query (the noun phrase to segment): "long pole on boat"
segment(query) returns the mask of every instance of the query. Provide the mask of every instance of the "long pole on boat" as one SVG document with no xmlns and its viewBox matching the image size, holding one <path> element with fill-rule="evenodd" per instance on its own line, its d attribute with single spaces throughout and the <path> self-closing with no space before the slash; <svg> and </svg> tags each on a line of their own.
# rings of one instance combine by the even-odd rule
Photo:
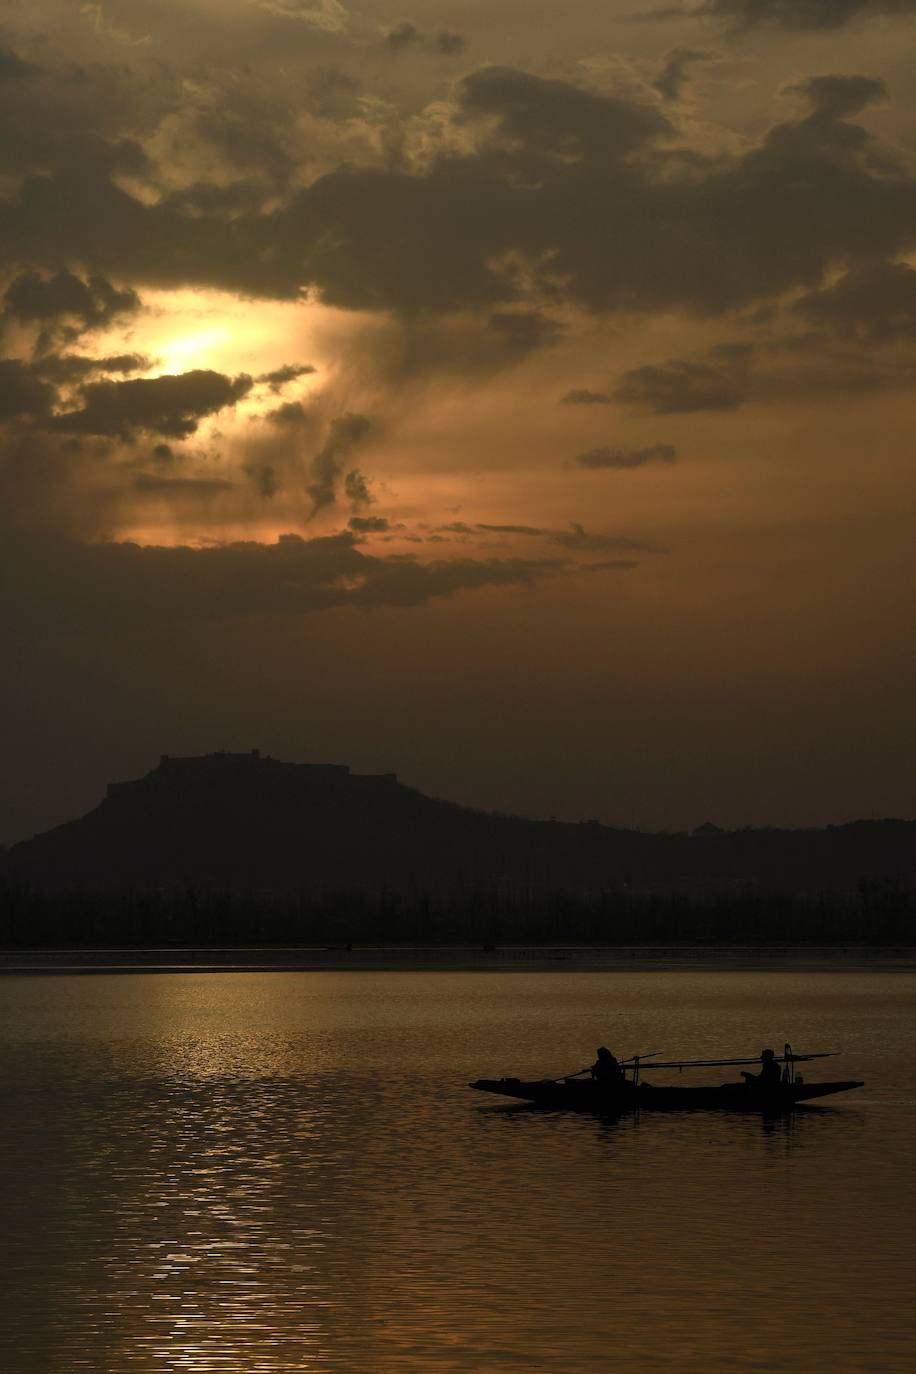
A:
<svg viewBox="0 0 916 1374">
<path fill-rule="evenodd" d="M 644 1064 L 640 1063 L 640 1067 L 649 1069 L 726 1066 L 760 1064 L 760 1055 L 747 1058 L 736 1058 L 659 1061 Z M 806 1054 L 797 1054 L 791 1053 L 780 1056 L 774 1055 L 775 1062 L 793 1063 L 826 1057 L 832 1057 L 841 1052 L 818 1052 Z M 627 1061 L 620 1067 L 630 1067 L 635 1064 L 635 1056 L 633 1061 Z"/>
<path fill-rule="evenodd" d="M 760 1065 L 761 1056 L 732 1058 L 660 1061 L 654 1058 L 662 1051 L 656 1051 L 641 1055 L 634 1055 L 618 1064 L 621 1069 L 633 1069 L 637 1078 L 641 1069 L 656 1069 L 733 1066 L 744 1065 Z M 788 1052 L 781 1056 L 774 1055 L 774 1061 L 780 1063 L 794 1063 L 826 1057 L 833 1057 L 841 1052 L 819 1052 L 804 1054 Z M 552 1081 L 559 1082 L 578 1077 L 590 1072 L 591 1065 L 577 1071 L 562 1076 Z M 651 1060 L 655 1062 L 643 1062 Z"/>
</svg>

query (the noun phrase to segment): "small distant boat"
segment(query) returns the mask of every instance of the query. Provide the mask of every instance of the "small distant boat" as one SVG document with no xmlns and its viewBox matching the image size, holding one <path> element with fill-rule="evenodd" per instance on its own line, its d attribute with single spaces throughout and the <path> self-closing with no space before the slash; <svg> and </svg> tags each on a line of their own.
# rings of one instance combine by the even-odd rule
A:
<svg viewBox="0 0 916 1374">
<path fill-rule="evenodd" d="M 612 1082 L 582 1078 L 588 1069 L 556 1079 L 525 1081 L 512 1077 L 495 1080 L 481 1079 L 469 1084 L 472 1089 L 513 1098 L 541 1107 L 613 1114 L 636 1110 L 717 1110 L 774 1113 L 784 1112 L 809 1101 L 864 1086 L 860 1080 L 808 1082 L 795 1069 L 799 1062 L 834 1056 L 835 1052 L 794 1054 L 787 1043 L 783 1055 L 773 1057 L 784 1066 L 778 1083 L 763 1084 L 751 1077 L 742 1083 L 729 1082 L 714 1086 L 657 1086 L 641 1079 L 644 1070 L 712 1068 L 717 1066 L 760 1065 L 760 1058 L 658 1061 L 654 1055 L 635 1056 L 621 1063 L 622 1077 Z"/>
</svg>

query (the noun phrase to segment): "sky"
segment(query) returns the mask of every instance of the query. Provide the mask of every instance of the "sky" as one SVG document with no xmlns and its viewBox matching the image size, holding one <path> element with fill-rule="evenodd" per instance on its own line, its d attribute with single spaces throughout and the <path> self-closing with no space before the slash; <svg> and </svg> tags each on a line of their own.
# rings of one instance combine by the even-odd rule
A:
<svg viewBox="0 0 916 1374">
<path fill-rule="evenodd" d="M 258 747 L 278 757 L 393 772 L 429 793 L 487 809 L 669 830 L 703 823 L 805 826 L 916 812 L 913 385 L 916 380 L 916 0 L 423 0 L 10 1 L 0 41 L 0 608 L 7 667 L 0 677 L 0 839 L 13 842 L 95 805 L 107 780 L 144 774 L 160 755 Z"/>
</svg>

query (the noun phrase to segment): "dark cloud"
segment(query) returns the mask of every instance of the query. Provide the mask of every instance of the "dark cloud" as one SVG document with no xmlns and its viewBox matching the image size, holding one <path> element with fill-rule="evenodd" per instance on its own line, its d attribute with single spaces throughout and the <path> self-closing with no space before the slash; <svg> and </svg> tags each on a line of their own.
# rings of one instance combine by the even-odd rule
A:
<svg viewBox="0 0 916 1374">
<path fill-rule="evenodd" d="M 307 488 L 314 504 L 313 514 L 335 502 L 337 494 L 337 484 L 343 471 L 343 460 L 366 436 L 371 428 L 370 421 L 364 416 L 354 413 L 347 413 L 332 420 L 325 444 L 311 461 L 311 480 Z"/>
<path fill-rule="evenodd" d="M 507 252 L 542 257 L 555 251 L 554 236 L 577 239 L 607 199 L 604 214 L 638 187 L 612 185 L 615 166 L 627 184 L 642 177 L 622 168 L 632 151 L 672 128 L 655 106 L 599 95 L 572 85 L 494 67 L 469 76 L 459 87 L 459 120 L 492 130 L 478 150 L 437 156 L 426 175 L 406 170 L 399 164 L 371 167 L 348 163 L 312 182 L 281 205 L 261 212 L 234 187 L 232 203 L 213 198 L 212 189 L 197 185 L 145 205 L 118 186 L 110 147 L 77 180 L 70 166 L 26 178 L 18 199 L 0 212 L 0 244 L 16 257 L 28 242 L 34 255 L 60 254 L 63 222 L 73 251 L 160 285 L 195 282 L 266 295 L 297 297 L 304 285 L 313 284 L 330 304 L 362 309 L 394 309 L 403 314 L 505 304 L 523 295 L 499 264 Z M 601 258 L 607 262 L 607 229 L 595 224 L 591 233 L 602 235 Z M 568 254 L 578 256 L 580 244 L 571 242 Z"/>
<path fill-rule="evenodd" d="M 151 364 L 150 358 L 145 355 L 133 353 L 105 356 L 95 359 L 82 359 L 91 363 L 90 371 L 95 371 L 124 374 L 149 368 Z M 65 356 L 64 361 L 68 361 Z"/>
<path fill-rule="evenodd" d="M 687 176 L 678 150 L 666 155 L 657 140 L 674 131 L 660 109 L 501 68 L 489 68 L 465 78 L 459 89 L 464 121 L 486 120 L 487 132 L 474 153 L 439 157 L 425 175 L 355 168 L 332 174 L 304 192 L 288 213 L 319 247 L 306 254 L 305 270 L 330 303 L 353 308 L 391 308 L 410 314 L 430 309 L 485 308 L 524 294 L 518 274 L 500 264 L 521 260 L 536 283 L 596 310 L 681 308 L 712 315 L 801 286 L 815 287 L 832 264 L 901 251 L 916 242 L 916 179 L 847 115 L 881 93 L 881 84 L 870 77 L 819 77 L 807 85 L 811 113 L 776 127 L 741 155 L 694 161 Z"/>
<path fill-rule="evenodd" d="M 119 289 L 101 275 L 91 275 L 86 281 L 66 270 L 61 270 L 47 278 L 34 271 L 27 271 L 14 278 L 6 290 L 4 301 L 4 312 L 7 317 L 23 322 L 40 322 L 52 334 L 57 328 L 67 337 L 75 338 L 81 333 L 108 325 L 117 317 L 134 313 L 142 306 L 138 295 L 131 288 Z"/>
<path fill-rule="evenodd" d="M 514 235 L 504 222 L 506 193 L 471 159 L 448 159 L 425 178 L 397 170 L 350 168 L 331 173 L 303 192 L 286 213 L 284 230 L 294 235 L 300 245 L 301 277 L 316 283 L 327 303 L 349 309 L 390 309 L 411 316 L 431 310 L 441 312 L 498 303 L 514 296 L 493 271 L 492 256 L 511 248 Z"/>
<path fill-rule="evenodd" d="M 445 56 L 456 56 L 466 49 L 466 39 L 458 33 L 443 30 L 430 37 L 409 21 L 403 21 L 385 34 L 384 40 L 386 48 L 393 53 L 400 53 L 410 49 L 420 49 L 428 47 Z"/>
<path fill-rule="evenodd" d="M 278 426 L 291 426 L 305 424 L 308 418 L 302 404 L 293 400 L 282 404 L 266 413 L 264 417 L 268 422 Z"/>
<path fill-rule="evenodd" d="M 39 74 L 39 68 L 23 60 L 11 49 L 4 44 L 0 44 L 0 81 L 13 81 L 30 80 Z"/>
<path fill-rule="evenodd" d="M 517 142 L 521 150 L 537 151 L 542 156 L 608 163 L 627 155 L 654 138 L 674 132 L 670 122 L 655 106 L 599 93 L 559 80 L 540 77 L 513 68 L 492 66 L 467 75 L 461 86 L 461 102 L 466 114 L 486 116 L 500 120 L 499 135 Z"/>
<path fill-rule="evenodd" d="M 800 92 L 809 99 L 813 108 L 812 119 L 817 119 L 829 125 L 847 120 L 877 101 L 887 97 L 887 88 L 883 79 L 866 76 L 829 74 L 814 77 L 790 89 Z"/>
<path fill-rule="evenodd" d="M 800 289 L 815 290 L 833 268 L 903 254 L 916 246 L 916 181 L 910 168 L 850 118 L 884 89 L 873 77 L 821 76 L 807 83 L 810 113 L 776 126 L 740 153 L 709 156 L 689 147 L 658 104 L 613 95 L 503 67 L 487 67 L 458 82 L 454 118 L 463 137 L 445 141 L 418 168 L 398 154 L 364 166 L 354 157 L 281 197 L 268 198 L 255 174 L 218 187 L 198 182 L 144 201 L 124 190 L 125 177 L 152 178 L 147 153 L 97 114 L 101 135 L 60 128 L 60 109 L 15 97 L 9 119 L 24 135 L 15 145 L 16 188 L 0 203 L 0 249 L 6 259 L 54 268 L 62 261 L 83 261 L 96 276 L 159 285 L 212 285 L 254 295 L 296 298 L 310 286 L 330 305 L 359 310 L 391 310 L 410 320 L 459 311 L 517 315 L 501 329 L 522 346 L 546 336 L 519 323 L 536 299 L 568 300 L 595 311 L 681 309 L 709 316 Z M 46 83 L 7 82 L 18 91 Z"/>
<path fill-rule="evenodd" d="M 707 410 L 718 411 L 734 411 L 748 399 L 748 371 L 746 358 L 726 358 L 703 361 L 673 359 L 658 365 L 647 365 L 628 371 L 614 392 L 615 400 L 658 414 L 686 413 Z"/>
<path fill-rule="evenodd" d="M 680 100 L 689 81 L 690 68 L 698 62 L 708 59 L 710 54 L 703 50 L 678 47 L 666 54 L 661 70 L 652 87 L 659 92 L 665 102 L 676 102 Z"/>
<path fill-rule="evenodd" d="M 358 534 L 388 532 L 391 523 L 383 516 L 352 516 L 348 522 L 349 528 Z"/>
<path fill-rule="evenodd" d="M 244 254 L 266 252 L 262 232 L 268 221 L 256 218 L 262 196 L 260 188 L 229 187 L 222 197 L 205 185 L 171 193 L 149 204 L 128 193 L 120 183 L 122 176 L 149 177 L 153 172 L 139 146 L 127 140 L 114 140 L 48 125 L 57 112 L 52 104 L 47 115 L 42 109 L 12 110 L 11 117 L 18 126 L 26 125 L 27 135 L 1 166 L 4 144 L 0 143 L 0 169 L 20 178 L 17 194 L 0 204 L 0 249 L 8 261 L 32 262 L 53 269 L 62 259 L 75 258 L 90 265 L 99 273 L 123 275 L 158 286 L 205 284 L 245 290 L 247 283 L 261 294 L 291 294 L 287 288 L 277 290 L 276 258 L 271 269 L 245 267 Z M 44 121 L 44 130 L 33 134 L 30 119 Z M 289 284 L 289 265 L 279 274 Z M 100 110 L 99 123 L 104 124 L 108 117 Z"/>
<path fill-rule="evenodd" d="M 561 397 L 561 404 L 574 405 L 603 405 L 612 404 L 612 398 L 606 393 L 593 391 L 586 389 L 571 389 Z"/>
<path fill-rule="evenodd" d="M 502 524 L 480 523 L 473 528 L 481 532 L 544 538 L 568 550 L 582 552 L 591 552 L 620 550 L 658 553 L 663 551 L 660 547 L 649 542 L 605 533 L 593 533 L 586 531 L 582 524 L 573 522 L 567 531 L 517 524 Z"/>
<path fill-rule="evenodd" d="M 268 384 L 273 392 L 277 392 L 290 382 L 296 380 L 302 376 L 312 374 L 316 371 L 315 367 L 309 364 L 287 364 L 263 374 L 257 375 L 255 382 Z"/>
<path fill-rule="evenodd" d="M 331 66 L 315 68 L 310 72 L 308 85 L 302 94 L 306 108 L 320 118 L 333 120 L 350 118 L 360 113 L 360 82 L 349 72 Z"/>
<path fill-rule="evenodd" d="M 638 468 L 654 462 L 669 464 L 675 461 L 676 451 L 673 445 L 658 443 L 648 447 L 637 449 L 628 449 L 616 447 L 600 447 L 578 454 L 572 461 L 579 467 L 592 470 L 625 470 Z"/>
<path fill-rule="evenodd" d="M 82 407 L 55 417 L 53 427 L 63 432 L 102 435 L 127 439 L 142 431 L 154 432 L 175 438 L 186 437 L 195 431 L 201 419 L 237 402 L 251 389 L 252 379 L 244 374 L 232 379 L 218 372 L 201 369 L 175 375 L 164 375 L 157 378 L 91 382 L 81 388 Z"/>
<path fill-rule="evenodd" d="M 884 343 L 899 339 L 916 337 L 916 271 L 906 263 L 880 262 L 854 268 L 829 287 L 805 295 L 794 306 L 795 311 L 813 323 L 839 331 L 847 338 L 851 336 L 864 342 Z"/>
<path fill-rule="evenodd" d="M 423 45 L 424 35 L 415 25 L 407 21 L 403 21 L 394 28 L 386 33 L 384 41 L 387 48 L 394 53 L 399 53 L 411 47 Z"/>
<path fill-rule="evenodd" d="M 771 27 L 795 30 L 821 30 L 841 28 L 853 20 L 882 16 L 910 16 L 916 13 L 916 0 L 707 0 L 693 12 L 723 21 L 732 29 L 743 30 L 761 27 Z"/>
<path fill-rule="evenodd" d="M 0 359 L 0 421 L 28 416 L 34 418 L 47 416 L 56 397 L 55 389 L 38 375 L 32 366 L 20 359 Z"/>
<path fill-rule="evenodd" d="M 295 169 L 296 161 L 287 144 L 283 128 L 277 121 L 276 109 L 269 100 L 239 100 L 239 93 L 235 91 L 236 106 L 208 104 L 186 115 L 188 130 L 199 144 L 227 163 L 245 171 L 253 180 L 264 184 L 264 189 L 285 187 Z M 221 188 L 211 187 L 217 194 Z"/>
<path fill-rule="evenodd" d="M 358 546 L 354 532 L 310 540 L 286 534 L 273 544 L 239 543 L 200 548 L 144 546 L 112 542 L 90 545 L 59 539 L 4 539 L 0 545 L 0 560 L 17 568 L 18 577 L 0 576 L 0 611 L 6 624 L 37 635 L 55 629 L 107 632 L 141 624 L 147 629 L 163 624 L 268 615 L 303 615 L 349 605 L 367 610 L 384 606 L 411 606 L 476 588 L 530 584 L 568 568 L 568 562 L 554 559 L 462 559 L 422 563 L 409 554 L 377 558 Z"/>
<path fill-rule="evenodd" d="M 172 461 L 174 457 L 174 453 L 170 445 L 163 443 L 159 443 L 154 446 L 152 450 L 152 454 L 158 461 L 167 463 Z"/>
<path fill-rule="evenodd" d="M 467 41 L 463 35 L 449 31 L 439 31 L 432 41 L 437 51 L 446 56 L 453 56 L 461 53 L 467 48 Z"/>
<path fill-rule="evenodd" d="M 139 354 L 122 354 L 96 358 L 72 354 L 49 354 L 41 357 L 32 364 L 34 372 L 57 385 L 69 385 L 93 374 L 104 373 L 126 374 L 150 368 L 150 358 Z"/>
<path fill-rule="evenodd" d="M 537 348 L 556 344 L 564 331 L 562 324 L 538 311 L 504 311 L 491 313 L 488 321 L 489 327 L 506 338 L 511 347 L 521 353 L 527 353 Z"/>
<path fill-rule="evenodd" d="M 916 379 L 916 365 L 852 353 L 848 348 L 831 352 L 824 335 L 779 338 L 757 349 L 743 341 L 716 346 L 701 359 L 673 359 L 659 365 L 648 365 L 626 372 L 614 398 L 656 414 L 686 413 L 704 411 L 730 412 L 749 402 L 809 401 L 822 395 L 889 391 L 909 387 Z"/>
<path fill-rule="evenodd" d="M 582 524 L 573 522 L 569 531 L 559 531 L 552 534 L 552 541 L 568 550 L 586 553 L 617 550 L 626 551 L 639 551 L 649 553 L 662 553 L 667 551 L 662 547 L 646 541 L 602 533 L 593 533 L 586 531 Z"/>
<path fill-rule="evenodd" d="M 544 537 L 550 536 L 552 532 L 547 528 L 516 524 L 505 524 L 479 523 L 474 528 L 482 532 L 515 535 Z M 446 529 L 465 529 L 466 527 L 458 525 L 440 527 Z"/>
<path fill-rule="evenodd" d="M 371 493 L 368 479 L 360 469 L 354 468 L 346 473 L 344 484 L 345 496 L 356 510 L 372 504 L 374 499 Z"/>
</svg>

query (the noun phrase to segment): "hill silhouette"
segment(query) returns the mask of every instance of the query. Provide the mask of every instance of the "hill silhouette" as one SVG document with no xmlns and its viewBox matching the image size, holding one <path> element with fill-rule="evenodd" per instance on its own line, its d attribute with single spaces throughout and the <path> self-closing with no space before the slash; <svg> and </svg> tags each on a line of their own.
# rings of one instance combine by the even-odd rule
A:
<svg viewBox="0 0 916 1374">
<path fill-rule="evenodd" d="M 2 864 L 7 882 L 41 891 L 203 889 L 279 896 L 333 890 L 370 893 L 384 890 L 452 896 L 475 889 L 580 895 L 663 893 L 718 898 L 740 892 L 802 894 L 863 892 L 863 885 L 910 894 L 916 889 L 916 822 L 864 821 L 812 830 L 746 829 L 727 831 L 708 824 L 689 834 L 640 833 L 588 822 L 567 823 L 488 814 L 429 797 L 399 782 L 395 775 L 358 775 L 341 765 L 293 765 L 254 752 L 247 754 L 220 753 L 188 758 L 163 757 L 157 767 L 139 780 L 110 784 L 105 799 L 86 815 L 13 846 Z"/>
</svg>

